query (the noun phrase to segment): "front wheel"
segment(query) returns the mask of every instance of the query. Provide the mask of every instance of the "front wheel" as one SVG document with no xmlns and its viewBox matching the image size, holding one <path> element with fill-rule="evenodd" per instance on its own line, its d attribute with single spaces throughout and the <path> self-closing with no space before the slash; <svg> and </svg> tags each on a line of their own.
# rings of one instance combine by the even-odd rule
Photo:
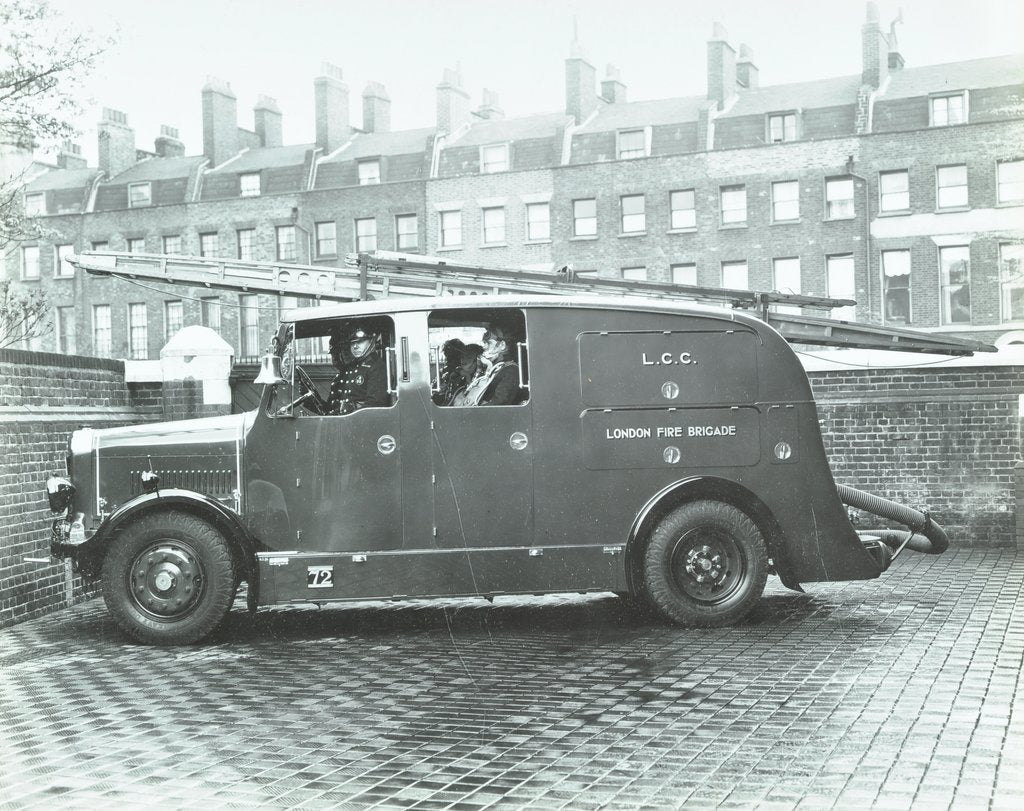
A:
<svg viewBox="0 0 1024 811">
<path fill-rule="evenodd" d="M 223 535 L 207 522 L 190 514 L 168 511 L 145 516 L 122 530 L 111 544 L 102 567 L 103 593 L 106 605 L 117 623 L 128 635 L 143 643 L 161 645 L 186 644 L 198 641 L 215 629 L 225 617 L 233 599 L 236 576 L 231 551 Z"/>
<path fill-rule="evenodd" d="M 684 504 L 666 515 L 652 531 L 643 559 L 643 579 L 648 598 L 656 609 L 669 620 L 685 625 L 706 627 L 730 624 L 742 618 L 763 594 L 768 568 L 765 542 L 758 528 L 746 514 L 731 505 L 710 499 Z"/>
</svg>

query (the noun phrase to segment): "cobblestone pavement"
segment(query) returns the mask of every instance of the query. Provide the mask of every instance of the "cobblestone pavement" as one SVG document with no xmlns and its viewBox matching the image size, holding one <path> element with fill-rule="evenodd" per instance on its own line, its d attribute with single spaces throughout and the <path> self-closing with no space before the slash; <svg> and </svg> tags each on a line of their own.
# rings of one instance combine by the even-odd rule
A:
<svg viewBox="0 0 1024 811">
<path fill-rule="evenodd" d="M 1024 803 L 1024 692 L 1020 687 L 1024 629 L 1024 555 L 975 549 L 934 557 L 906 554 L 877 582 L 817 585 L 805 596 L 772 586 L 753 615 L 739 627 L 702 631 L 668 627 L 628 614 L 611 595 L 357 605 L 263 611 L 251 618 L 239 604 L 215 639 L 196 647 L 164 649 L 130 645 L 109 620 L 99 599 L 0 632 L 0 806 L 106 808 L 158 803 L 164 807 L 443 808 L 822 808 L 1020 808 Z"/>
</svg>

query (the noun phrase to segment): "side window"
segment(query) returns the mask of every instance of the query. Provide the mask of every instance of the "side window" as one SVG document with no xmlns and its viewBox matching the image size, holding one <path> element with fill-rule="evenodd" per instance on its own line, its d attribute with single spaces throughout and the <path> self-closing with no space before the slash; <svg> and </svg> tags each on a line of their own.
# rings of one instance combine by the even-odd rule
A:
<svg viewBox="0 0 1024 811">
<path fill-rule="evenodd" d="M 394 324 L 389 316 L 301 320 L 281 333 L 277 340 L 281 357 L 281 374 L 286 382 L 271 401 L 270 413 L 277 416 L 345 416 L 366 408 L 388 408 L 397 402 Z"/>
<path fill-rule="evenodd" d="M 528 402 L 530 396 L 528 348 L 524 314 L 517 310 L 494 308 L 481 309 L 435 310 L 428 318 L 428 335 L 431 359 L 431 391 L 434 404 L 442 407 L 517 406 Z"/>
</svg>

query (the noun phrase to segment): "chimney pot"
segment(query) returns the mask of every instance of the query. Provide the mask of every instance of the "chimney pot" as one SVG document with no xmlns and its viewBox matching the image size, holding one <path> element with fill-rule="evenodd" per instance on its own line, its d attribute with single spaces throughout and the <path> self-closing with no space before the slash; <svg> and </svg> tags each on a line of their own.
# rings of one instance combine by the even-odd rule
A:
<svg viewBox="0 0 1024 811">
<path fill-rule="evenodd" d="M 160 157 L 182 157 L 185 153 L 184 145 L 179 138 L 179 130 L 175 127 L 164 125 L 160 125 L 160 135 L 156 138 L 154 143 L 156 155 Z"/>
<path fill-rule="evenodd" d="M 610 63 L 606 67 L 606 77 L 601 86 L 602 90 L 601 95 L 604 100 L 611 104 L 626 102 L 626 86 L 621 80 L 620 70 Z"/>
</svg>

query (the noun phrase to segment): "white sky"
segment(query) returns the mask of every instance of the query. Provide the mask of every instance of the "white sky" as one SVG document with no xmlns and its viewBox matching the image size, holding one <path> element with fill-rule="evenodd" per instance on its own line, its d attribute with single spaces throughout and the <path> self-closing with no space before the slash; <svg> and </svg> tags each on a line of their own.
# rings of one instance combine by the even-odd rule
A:
<svg viewBox="0 0 1024 811">
<path fill-rule="evenodd" d="M 151 149 L 161 123 L 178 127 L 188 154 L 201 154 L 201 88 L 210 74 L 229 81 L 239 100 L 239 126 L 253 129 L 252 110 L 258 93 L 275 97 L 282 108 L 285 144 L 314 141 L 313 80 L 324 61 L 341 66 L 350 89 L 352 124 L 361 124 L 361 93 L 369 79 L 384 83 L 392 100 L 392 130 L 434 125 L 435 88 L 445 68 L 460 62 L 473 107 L 479 106 L 483 87 L 496 91 L 507 117 L 564 109 L 564 67 L 576 17 L 581 44 L 601 80 L 608 62 L 619 67 L 631 101 L 704 94 L 706 46 L 714 20 L 723 23 L 734 48 L 745 42 L 753 48 L 762 86 L 860 73 L 860 30 L 866 14 L 864 0 L 517 0 L 509 4 L 474 0 L 288 0 L 176 0 L 152 3 L 136 0 L 50 0 L 73 24 L 118 38 L 90 80 L 80 142 L 92 165 L 96 155 L 95 123 L 103 106 L 126 112 L 139 148 Z M 883 31 L 902 6 L 904 23 L 896 28 L 900 49 L 908 67 L 1020 52 L 1024 27 L 1023 0 L 883 0 L 877 4 Z"/>
</svg>

